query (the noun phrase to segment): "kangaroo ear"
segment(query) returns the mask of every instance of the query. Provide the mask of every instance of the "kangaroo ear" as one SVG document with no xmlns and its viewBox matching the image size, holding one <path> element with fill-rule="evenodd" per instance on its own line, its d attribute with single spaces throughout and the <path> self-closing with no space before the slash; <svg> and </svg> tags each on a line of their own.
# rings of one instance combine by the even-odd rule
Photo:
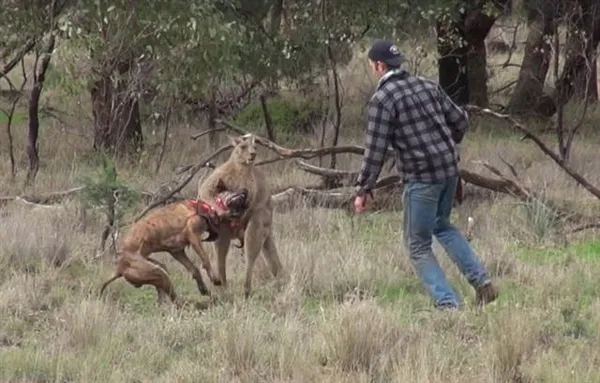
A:
<svg viewBox="0 0 600 383">
<path fill-rule="evenodd" d="M 230 142 L 233 146 L 237 146 L 242 140 L 242 138 L 236 136 L 236 137 L 229 135 L 227 135 L 228 138 Z"/>
</svg>

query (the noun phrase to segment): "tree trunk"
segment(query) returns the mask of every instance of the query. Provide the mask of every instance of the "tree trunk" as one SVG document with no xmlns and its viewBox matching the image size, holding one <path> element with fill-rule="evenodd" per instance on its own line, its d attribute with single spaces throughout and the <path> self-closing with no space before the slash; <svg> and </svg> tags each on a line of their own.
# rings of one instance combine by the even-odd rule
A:
<svg viewBox="0 0 600 383">
<path fill-rule="evenodd" d="M 33 79 L 34 83 L 30 95 L 28 111 L 29 123 L 27 151 L 29 162 L 29 168 L 26 177 L 25 185 L 29 185 L 33 182 L 39 169 L 38 137 L 39 135 L 39 102 L 44 84 L 45 80 L 45 76 L 55 47 L 55 37 L 52 33 L 49 38 L 48 46 L 42 60 L 38 73 L 37 57 L 33 70 Z"/>
<path fill-rule="evenodd" d="M 599 100 L 598 91 L 598 82 L 597 67 L 598 63 L 597 62 L 597 58 L 593 58 L 595 59 L 592 62 L 592 70 L 591 75 L 589 80 L 588 97 L 591 101 L 596 102 Z"/>
<path fill-rule="evenodd" d="M 481 4 L 477 4 L 473 9 L 469 11 L 459 21 L 445 20 L 438 20 L 436 25 L 438 53 L 441 57 L 438 63 L 439 75 L 439 82 L 441 86 L 457 104 L 462 105 L 471 103 L 484 107 L 488 106 L 486 59 L 485 39 L 497 18 L 485 14 Z M 511 0 L 499 0 L 494 3 L 498 7 L 510 8 Z"/>
<path fill-rule="evenodd" d="M 93 149 L 100 151 L 106 151 L 117 156 L 135 153 L 143 147 L 143 138 L 140 118 L 139 103 L 137 99 L 130 94 L 135 93 L 126 78 L 130 68 L 130 64 L 121 64 L 119 69 L 120 79 L 114 81 L 110 73 L 103 71 L 99 79 L 93 83 L 91 91 L 92 106 L 95 125 Z"/>
<path fill-rule="evenodd" d="M 592 66 L 600 40 L 600 5 L 591 2 L 593 0 L 579 0 L 575 8 L 580 7 L 574 11 L 574 16 L 569 24 L 567 48 L 564 68 L 556 87 L 556 98 L 557 102 L 563 105 L 573 97 L 579 100 L 593 101 L 597 101 L 597 91 L 594 93 L 586 92 L 586 89 L 595 76 L 595 71 Z M 595 85 L 592 90 L 596 89 Z"/>
<path fill-rule="evenodd" d="M 483 41 L 478 41 L 477 45 L 472 47 L 467 56 L 467 73 L 469 92 L 469 103 L 481 107 L 487 107 L 489 103 L 487 81 L 487 68 L 486 47 Z"/>
<path fill-rule="evenodd" d="M 438 61 L 439 83 L 442 88 L 457 105 L 466 105 L 469 101 L 469 84 L 467 74 L 467 55 L 468 49 L 467 44 L 460 44 L 459 41 L 466 41 L 464 33 L 457 23 L 452 21 L 443 21 L 439 20 L 436 24 L 437 46 L 440 57 Z"/>
<path fill-rule="evenodd" d="M 283 10 L 283 0 L 275 0 L 272 7 L 271 11 L 270 30 L 271 36 L 275 36 L 279 33 L 281 25 Z"/>
<path fill-rule="evenodd" d="M 580 101 L 585 100 L 589 102 L 594 103 L 598 101 L 597 82 L 597 61 L 595 58 L 596 52 L 586 54 L 584 67 L 581 70 L 573 85 L 573 98 Z"/>
<path fill-rule="evenodd" d="M 529 32 L 526 43 L 524 56 L 514 92 L 510 100 L 507 111 L 511 114 L 528 114 L 532 112 L 546 116 L 550 116 L 554 114 L 556 110 L 553 102 L 547 105 L 548 98 L 543 96 L 544 85 L 549 68 L 552 50 L 550 40 L 545 36 L 550 36 L 553 34 L 554 24 L 552 15 L 544 14 L 541 12 L 537 12 L 529 27 Z"/>
<path fill-rule="evenodd" d="M 485 40 L 495 21 L 495 17 L 491 17 L 485 14 L 480 10 L 476 10 L 468 15 L 465 21 L 465 31 L 469 45 L 469 49 L 467 55 L 467 72 L 469 92 L 469 102 L 480 107 L 487 107 L 489 103 L 487 88 L 487 62 Z"/>
</svg>

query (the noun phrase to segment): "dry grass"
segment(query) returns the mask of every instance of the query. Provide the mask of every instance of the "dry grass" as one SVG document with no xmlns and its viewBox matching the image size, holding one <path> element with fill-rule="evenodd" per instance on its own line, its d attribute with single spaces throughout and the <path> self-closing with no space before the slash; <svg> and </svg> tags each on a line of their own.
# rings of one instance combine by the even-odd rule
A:
<svg viewBox="0 0 600 383">
<path fill-rule="evenodd" d="M 473 309 L 474 292 L 436 244 L 441 263 L 468 306 L 460 313 L 435 313 L 401 247 L 401 213 L 386 213 L 350 218 L 343 213 L 320 209 L 276 213 L 276 238 L 283 262 L 291 278 L 280 290 L 268 283 L 256 283 L 255 294 L 248 302 L 242 298 L 243 261 L 234 249 L 228 261 L 231 290 L 220 303 L 205 311 L 155 307 L 155 290 L 148 288 L 135 289 L 121 280 L 111 285 L 102 301 L 97 296 L 100 283 L 114 271 L 112 261 L 93 259 L 102 226 L 93 214 L 84 221 L 74 200 L 55 208 L 33 208 L 14 204 L 0 208 L 0 382 L 324 382 L 596 382 L 599 375 L 600 307 L 600 242 L 587 232 L 566 246 L 554 236 L 555 223 L 539 207 L 521 204 L 506 196 L 483 196 L 468 186 L 471 198 L 454 212 L 456 221 L 463 227 L 469 214 L 477 221 L 474 245 L 502 290 L 499 300 L 481 313 Z M 506 126 L 477 119 L 463 149 L 464 167 L 486 173 L 472 161 L 484 159 L 502 168 L 499 154 L 516 165 L 523 183 L 584 212 L 598 211 L 598 204 L 531 145 L 509 134 Z M 94 167 L 86 150 L 90 144 L 84 138 L 61 130 L 57 123 L 46 121 L 41 131 L 40 146 L 42 165 L 34 192 L 65 189 L 79 184 L 81 176 Z M 151 174 L 157 153 L 147 152 L 137 165 L 119 165 L 119 176 L 140 189 L 152 190 L 169 177 L 173 166 L 193 162 L 206 155 L 202 144 L 187 140 L 192 129 L 181 127 L 173 130 L 164 167 L 158 175 Z M 573 163 L 596 184 L 600 184 L 597 138 L 588 135 L 576 141 Z M 188 273 L 166 254 L 157 256 L 167 264 L 178 294 L 193 300 L 201 300 Z M 315 181 L 283 162 L 267 168 L 273 186 Z M 360 61 L 345 73 L 345 84 L 355 100 L 372 90 L 373 81 L 365 81 Z M 22 193 L 20 183 L 9 183 L 7 166 L 4 160 L 0 166 L 0 193 Z M 345 107 L 346 126 L 355 128 L 363 118 L 359 107 Z M 15 127 L 19 167 L 24 170 L 23 130 Z M 346 169 L 356 169 L 361 159 L 354 156 L 337 161 Z M 346 130 L 343 142 L 361 143 L 361 136 Z M 183 192 L 190 197 L 195 195 L 195 179 Z M 149 135 L 150 146 L 160 138 Z M 593 110 L 588 124 L 595 123 Z M 495 76 L 492 88 L 501 81 Z"/>
</svg>

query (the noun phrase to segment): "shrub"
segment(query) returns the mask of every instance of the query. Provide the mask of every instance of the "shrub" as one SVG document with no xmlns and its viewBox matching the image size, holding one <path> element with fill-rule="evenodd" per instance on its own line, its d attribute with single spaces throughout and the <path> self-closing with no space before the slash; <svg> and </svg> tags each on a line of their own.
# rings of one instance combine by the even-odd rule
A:
<svg viewBox="0 0 600 383">
<path fill-rule="evenodd" d="M 281 98 L 274 98 L 267 101 L 267 107 L 272 120 L 274 130 L 276 135 L 284 140 L 298 134 L 307 134 L 312 133 L 315 125 L 318 124 L 322 117 L 322 111 L 319 103 L 313 100 L 296 100 Z M 251 132 L 264 135 L 266 130 L 263 111 L 260 102 L 249 104 L 236 118 L 236 123 L 242 126 Z"/>
</svg>

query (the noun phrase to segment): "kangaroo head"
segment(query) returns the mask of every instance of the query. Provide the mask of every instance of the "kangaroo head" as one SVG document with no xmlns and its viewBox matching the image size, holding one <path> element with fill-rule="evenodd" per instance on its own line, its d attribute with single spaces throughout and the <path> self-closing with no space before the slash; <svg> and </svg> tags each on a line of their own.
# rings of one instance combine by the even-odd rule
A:
<svg viewBox="0 0 600 383">
<path fill-rule="evenodd" d="M 256 158 L 257 153 L 256 146 L 256 140 L 254 134 L 247 134 L 247 135 L 236 137 L 229 137 L 230 141 L 234 148 L 231 154 L 231 158 L 237 163 L 245 165 L 252 165 Z"/>
</svg>

